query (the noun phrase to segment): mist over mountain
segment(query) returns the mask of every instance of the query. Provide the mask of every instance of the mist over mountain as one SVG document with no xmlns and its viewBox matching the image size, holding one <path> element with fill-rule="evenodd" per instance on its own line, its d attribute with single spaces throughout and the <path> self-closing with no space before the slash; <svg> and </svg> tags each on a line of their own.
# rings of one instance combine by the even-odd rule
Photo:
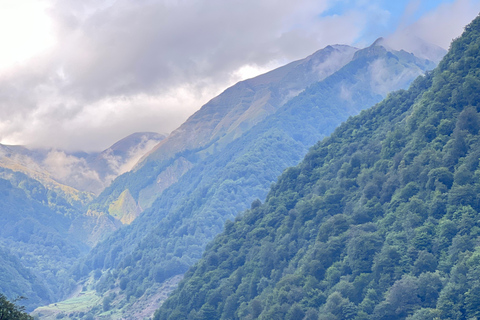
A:
<svg viewBox="0 0 480 320">
<path fill-rule="evenodd" d="M 445 55 L 447 51 L 443 48 L 428 42 L 424 40 L 417 36 L 411 34 L 401 33 L 397 34 L 393 34 L 386 38 L 380 38 L 376 40 L 377 44 L 395 50 L 404 50 L 411 53 L 420 58 L 427 59 L 438 64 Z"/>
</svg>

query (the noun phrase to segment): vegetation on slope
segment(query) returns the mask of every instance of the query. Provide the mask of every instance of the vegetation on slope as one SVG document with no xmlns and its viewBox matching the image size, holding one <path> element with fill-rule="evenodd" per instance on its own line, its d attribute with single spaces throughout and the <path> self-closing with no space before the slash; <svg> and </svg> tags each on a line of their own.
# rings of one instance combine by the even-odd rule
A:
<svg viewBox="0 0 480 320">
<path fill-rule="evenodd" d="M 41 183 L 28 177 L 24 174 L 6 169 L 0 169 L 0 174 L 10 180 L 0 179 L 0 201 L 1 205 L 0 216 L 0 247 L 9 248 L 8 252 L 2 248 L 2 275 L 3 281 L 0 281 L 0 291 L 4 293 L 10 298 L 22 295 L 28 298 L 24 302 L 29 310 L 35 306 L 61 298 L 65 292 L 71 290 L 75 283 L 69 280 L 67 271 L 71 266 L 87 249 L 79 240 L 73 238 L 68 232 L 71 221 L 80 214 L 79 210 L 71 205 L 64 199 L 51 190 L 47 190 Z"/>
<path fill-rule="evenodd" d="M 21 301 L 22 305 L 31 310 L 35 306 L 47 303 L 51 298 L 46 287 L 31 271 L 24 267 L 18 258 L 12 255 L 7 248 L 0 247 L 0 290 L 5 296 L 13 299 L 19 296 L 27 297 L 27 299 Z M 0 295 L 0 300 L 3 298 Z"/>
<path fill-rule="evenodd" d="M 380 104 L 347 121 L 330 137 L 314 146 L 301 164 L 286 171 L 272 188 L 264 204 L 254 201 L 251 208 L 233 222 L 226 223 L 224 232 L 209 245 L 201 260 L 189 270 L 177 290 L 156 313 L 155 319 L 452 319 L 469 319 L 479 317 L 480 285 L 480 224 L 479 220 L 480 200 L 480 17 L 467 27 L 462 37 L 453 42 L 450 51 L 434 72 L 416 80 L 410 89 L 392 94 Z"/>
</svg>

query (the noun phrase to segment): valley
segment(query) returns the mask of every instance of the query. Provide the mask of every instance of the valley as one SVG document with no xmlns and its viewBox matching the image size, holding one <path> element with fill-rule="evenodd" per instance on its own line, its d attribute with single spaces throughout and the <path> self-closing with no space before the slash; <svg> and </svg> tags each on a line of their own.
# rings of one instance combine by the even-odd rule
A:
<svg viewBox="0 0 480 320">
<path fill-rule="evenodd" d="M 16 319 L 157 319 L 289 319 L 293 320 L 354 319 L 475 319 L 480 316 L 479 248 L 480 172 L 480 17 L 475 18 L 451 44 L 448 51 L 416 37 L 406 49 L 400 48 L 393 35 L 378 39 L 365 46 L 330 44 L 303 58 L 233 84 L 199 108 L 169 134 L 136 131 L 101 151 L 75 151 L 57 148 L 0 144 L 0 318 L 18 304 Z"/>
</svg>

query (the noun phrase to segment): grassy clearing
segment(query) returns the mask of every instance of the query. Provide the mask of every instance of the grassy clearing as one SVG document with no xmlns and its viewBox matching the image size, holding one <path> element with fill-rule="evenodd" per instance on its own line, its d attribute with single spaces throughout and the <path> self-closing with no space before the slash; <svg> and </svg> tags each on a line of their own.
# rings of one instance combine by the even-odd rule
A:
<svg viewBox="0 0 480 320">
<path fill-rule="evenodd" d="M 82 319 L 85 313 L 86 313 L 95 306 L 101 304 L 102 297 L 97 295 L 93 289 L 89 291 L 81 292 L 78 296 L 68 299 L 64 301 L 37 308 L 32 314 L 36 318 L 44 320 L 57 319 L 61 319 L 59 315 L 62 314 L 67 318 L 73 319 L 77 318 Z"/>
</svg>

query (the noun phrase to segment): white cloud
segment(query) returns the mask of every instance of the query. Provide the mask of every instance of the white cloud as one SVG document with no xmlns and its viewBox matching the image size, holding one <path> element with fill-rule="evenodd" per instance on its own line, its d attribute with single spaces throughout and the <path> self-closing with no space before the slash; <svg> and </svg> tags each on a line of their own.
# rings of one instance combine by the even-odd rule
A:
<svg viewBox="0 0 480 320">
<path fill-rule="evenodd" d="M 406 23 L 415 10 L 414 6 L 416 1 L 412 1 L 412 8 L 406 12 L 402 25 L 397 31 L 389 37 L 389 41 L 392 46 L 398 49 L 403 48 L 414 52 L 418 48 L 419 42 L 415 39 L 418 38 L 445 49 L 448 49 L 453 39 L 461 35 L 465 26 L 473 20 L 477 16 L 480 11 L 480 1 L 468 0 L 457 0 L 453 2 L 441 4 L 437 9 L 428 13 L 416 21 L 408 25 Z"/>
<path fill-rule="evenodd" d="M 42 0 L 18 0 L 24 4 L 39 3 L 39 17 L 50 16 L 46 29 L 39 29 L 49 44 L 36 51 L 34 56 L 23 58 L 22 62 L 0 72 L 0 142 L 48 146 L 73 150 L 101 150 L 134 131 L 169 132 L 177 127 L 190 115 L 210 99 L 235 82 L 262 72 L 291 60 L 302 58 L 329 44 L 357 42 L 364 32 L 372 32 L 388 23 L 391 14 L 375 2 L 360 0 L 341 15 L 320 16 L 324 11 L 334 4 L 344 2 L 328 0 L 228 0 L 177 1 L 167 0 Z M 467 0 L 457 0 L 453 5 L 445 5 L 405 30 L 418 30 L 420 36 L 429 34 L 440 21 L 446 24 L 440 35 L 432 35 L 427 39 L 435 43 L 444 43 L 445 38 L 461 34 L 456 25 L 463 26 L 478 6 Z"/>
<path fill-rule="evenodd" d="M 85 159 L 79 158 L 72 155 L 67 155 L 64 151 L 51 150 L 44 159 L 42 164 L 47 171 L 51 173 L 53 178 L 59 182 L 70 185 L 80 190 L 101 190 L 104 186 L 97 172 L 89 167 Z"/>
<path fill-rule="evenodd" d="M 34 0 L 26 0 L 16 1 L 2 0 L 0 3 L 1 7 L 0 14 L 0 43 L 2 50 L 0 50 L 0 71 L 5 69 L 9 66 L 22 63 L 26 60 L 46 50 L 53 45 L 53 38 L 51 34 L 51 23 L 49 18 L 45 12 L 46 7 L 46 3 Z"/>
<path fill-rule="evenodd" d="M 174 129 L 203 104 L 233 83 L 255 75 L 282 62 L 297 58 L 318 49 L 318 42 L 306 41 L 302 44 L 291 46 L 292 42 L 283 35 L 293 29 L 308 40 L 315 39 L 315 34 L 309 31 L 316 15 L 326 9 L 327 1 L 302 0 L 298 2 L 265 0 L 226 2 L 220 0 L 190 1 L 134 1 L 130 0 L 108 1 L 94 1 L 52 0 L 50 8 L 56 43 L 50 50 L 0 75 L 0 140 L 4 143 L 18 143 L 39 146 L 45 145 L 68 149 L 102 150 L 116 140 L 136 131 L 168 132 Z M 301 26 L 294 26 L 299 21 L 303 22 Z"/>
</svg>

